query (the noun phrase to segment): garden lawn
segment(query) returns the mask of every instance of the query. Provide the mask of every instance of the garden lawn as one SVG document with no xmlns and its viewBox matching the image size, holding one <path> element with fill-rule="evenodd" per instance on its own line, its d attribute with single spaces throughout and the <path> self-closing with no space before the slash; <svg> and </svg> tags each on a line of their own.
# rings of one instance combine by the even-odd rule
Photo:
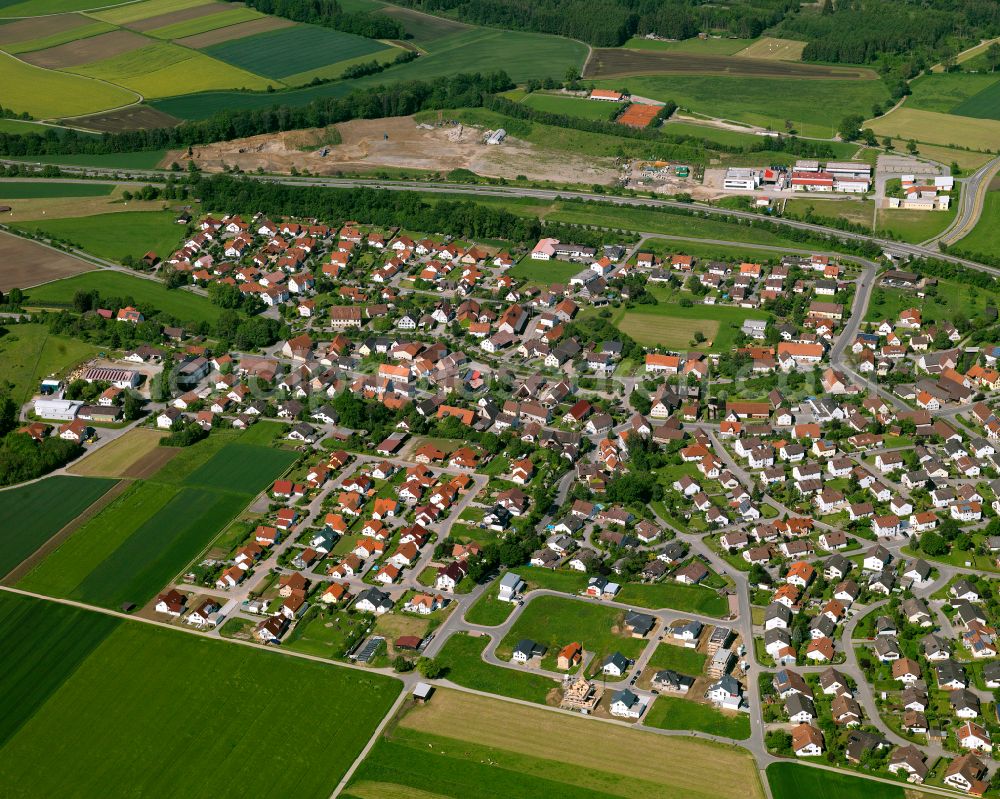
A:
<svg viewBox="0 0 1000 799">
<path fill-rule="evenodd" d="M 583 271 L 582 264 L 558 260 L 542 261 L 532 259 L 529 254 L 525 254 L 509 273 L 511 277 L 547 285 L 553 283 L 567 283 L 571 277 Z"/>
<path fill-rule="evenodd" d="M 0 500 L 7 523 L 0 525 L 0 577 L 8 573 L 103 495 L 115 484 L 116 480 L 96 478 L 80 478 L 58 475 L 0 492 Z"/>
<path fill-rule="evenodd" d="M 253 796 L 328 797 L 400 692 L 397 680 L 207 639 L 144 624 L 100 621 L 112 630 L 94 629 L 88 611 L 67 621 L 64 609 L 41 603 L 33 624 L 16 626 L 32 639 L 32 646 L 3 647 L 3 675 L 30 667 L 30 715 L 0 750 L 0 782 L 11 795 L 106 797 L 111 785 L 135 795 L 245 797 L 247 764 L 253 762 Z M 325 735 L 273 735 L 289 719 L 337 719 L 338 739 L 334 746 Z M 23 610 L 5 600 L 1 606 L 5 624 Z M 268 757 L 260 758 L 261 741 L 267 741 Z M 60 768 L 45 767 L 56 761 Z"/>
<path fill-rule="evenodd" d="M 19 405 L 27 401 L 38 388 L 41 380 L 50 375 L 63 376 L 79 363 L 95 355 L 100 350 L 96 346 L 74 339 L 49 333 L 45 325 L 32 323 L 12 326 L 0 338 L 0 380 L 13 384 L 11 396 Z"/>
<path fill-rule="evenodd" d="M 696 300 L 694 305 L 685 307 L 675 303 L 662 302 L 656 305 L 637 305 L 629 309 L 619 308 L 611 321 L 642 345 L 665 347 L 669 349 L 683 349 L 691 346 L 715 352 L 726 352 L 732 349 L 735 335 L 746 318 L 766 319 L 769 314 L 734 307 L 711 305 L 706 305 Z M 698 332 L 705 338 L 702 342 L 695 342 Z"/>
<path fill-rule="evenodd" d="M 118 262 L 127 256 L 141 258 L 147 251 L 153 251 L 163 258 L 169 255 L 179 246 L 184 235 L 184 228 L 175 222 L 175 213 L 160 211 L 143 211 L 137 212 L 100 214 L 92 216 L 61 219 L 37 220 L 17 223 L 16 227 L 66 241 L 99 257 Z"/>
<path fill-rule="evenodd" d="M 3 106 L 18 113 L 26 112 L 36 119 L 56 118 L 94 113 L 133 103 L 140 99 L 135 93 L 123 88 L 65 72 L 44 69 L 27 64 L 5 53 L 0 53 L 0 85 L 4 85 Z"/>
<path fill-rule="evenodd" d="M 728 601 L 714 590 L 698 586 L 691 586 L 673 582 L 662 582 L 651 584 L 630 583 L 624 586 L 616 598 L 620 602 L 653 609 L 667 608 L 721 618 L 729 613 Z"/>
<path fill-rule="evenodd" d="M 576 593 L 586 588 L 588 579 L 587 575 L 579 572 L 567 570 L 556 570 L 531 566 L 518 567 L 517 572 L 528 585 L 529 589 L 545 588 L 566 593 Z"/>
<path fill-rule="evenodd" d="M 445 678 L 464 687 L 545 705 L 548 694 L 557 688 L 558 683 L 551 679 L 516 669 L 491 665 L 482 660 L 482 653 L 490 639 L 486 636 L 476 637 L 461 633 L 451 635 L 435 659 L 447 668 Z"/>
<path fill-rule="evenodd" d="M 497 656 L 503 659 L 509 658 L 517 642 L 523 639 L 530 639 L 548 646 L 548 651 L 543 659 L 543 666 L 555 669 L 556 657 L 562 647 L 572 642 L 579 642 L 585 650 L 595 653 L 595 665 L 600 663 L 606 655 L 619 651 L 628 658 L 636 659 L 646 644 L 645 640 L 634 638 L 623 630 L 624 611 L 618 608 L 554 596 L 540 596 L 528 603 L 497 648 Z M 616 625 L 623 631 L 620 635 L 612 630 Z"/>
<path fill-rule="evenodd" d="M 496 626 L 505 623 L 518 603 L 502 601 L 496 597 L 499 589 L 499 577 L 487 589 L 480 597 L 465 613 L 465 621 L 470 624 L 488 626 Z"/>
<path fill-rule="evenodd" d="M 38 181 L 2 181 L 0 185 L 0 198 L 9 199 L 106 196 L 110 195 L 115 187 L 110 184 L 86 183 L 53 183 Z"/>
<path fill-rule="evenodd" d="M 657 647 L 649 661 L 649 667 L 657 669 L 671 669 L 686 675 L 697 676 L 703 671 L 707 658 L 705 654 L 686 647 L 661 643 Z"/>
<path fill-rule="evenodd" d="M 74 277 L 59 280 L 26 291 L 26 303 L 27 307 L 40 306 L 65 307 L 71 305 L 75 293 L 80 290 L 96 290 L 103 296 L 130 297 L 138 304 L 148 304 L 160 311 L 186 322 L 214 322 L 222 311 L 207 298 L 187 291 L 167 289 L 161 282 L 132 276 L 127 273 L 107 270 L 90 272 Z"/>
<path fill-rule="evenodd" d="M 868 799 L 903 799 L 912 793 L 913 789 L 903 784 L 897 786 L 876 782 L 848 774 L 816 769 L 792 763 L 773 763 L 766 768 L 766 774 L 774 799 L 798 799 L 804 796 L 821 796 L 825 799 L 855 799 L 860 796 L 864 796 Z M 915 794 L 920 797 L 927 794 Z"/>
<path fill-rule="evenodd" d="M 734 716 L 725 714 L 711 706 L 683 698 L 660 695 L 645 715 L 644 722 L 647 726 L 672 730 L 694 730 L 733 739 L 743 740 L 750 737 L 750 724 L 749 717 L 742 713 Z"/>
</svg>

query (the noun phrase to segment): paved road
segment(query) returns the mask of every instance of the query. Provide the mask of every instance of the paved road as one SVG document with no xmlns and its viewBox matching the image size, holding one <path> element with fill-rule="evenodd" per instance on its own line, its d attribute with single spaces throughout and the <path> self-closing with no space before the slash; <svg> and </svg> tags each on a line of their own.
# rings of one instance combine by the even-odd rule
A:
<svg viewBox="0 0 1000 799">
<path fill-rule="evenodd" d="M 1000 156 L 994 158 L 971 175 L 963 180 L 958 212 L 952 223 L 938 235 L 922 243 L 923 246 L 933 246 L 939 241 L 949 245 L 954 244 L 971 231 L 979 220 L 983 209 L 986 195 L 992 180 L 1000 169 Z"/>
<path fill-rule="evenodd" d="M 990 267 L 972 260 L 942 253 L 935 248 L 885 239 L 796 220 L 766 217 L 754 212 L 733 210 L 696 203 L 687 203 L 666 199 L 610 195 L 581 191 L 544 189 L 513 186 L 499 186 L 457 183 L 428 183 L 408 181 L 352 178 L 259 175 L 245 174 L 247 179 L 293 186 L 314 186 L 336 188 L 376 188 L 394 191 L 417 191 L 427 193 L 457 194 L 541 199 L 545 200 L 574 199 L 637 207 L 670 208 L 711 216 L 725 216 L 764 224 L 772 222 L 785 226 L 846 241 L 871 241 L 887 252 L 897 256 L 910 256 L 924 258 L 936 258 L 1000 276 L 1000 268 Z M 136 179 L 143 181 L 165 177 L 167 173 L 154 170 L 108 169 L 89 167 L 61 166 L 65 173 L 116 178 L 118 183 Z M 2 164 L 22 163 L 0 158 Z"/>
</svg>

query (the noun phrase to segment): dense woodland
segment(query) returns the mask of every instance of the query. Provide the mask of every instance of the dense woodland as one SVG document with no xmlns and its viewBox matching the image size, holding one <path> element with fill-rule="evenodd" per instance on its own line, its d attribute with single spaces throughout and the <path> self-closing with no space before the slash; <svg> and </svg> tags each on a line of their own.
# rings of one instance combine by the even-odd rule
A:
<svg viewBox="0 0 1000 799">
<path fill-rule="evenodd" d="M 282 17 L 299 22 L 318 25 L 373 39 L 403 39 L 406 35 L 403 26 L 396 20 L 386 14 L 363 12 L 346 12 L 337 0 L 231 0 L 251 7 L 263 13 Z"/>
<path fill-rule="evenodd" d="M 750 38 L 760 35 L 765 29 L 780 22 L 786 13 L 799 5 L 793 0 L 752 0 L 728 5 L 670 0 L 449 0 L 401 0 L 400 4 L 482 25 L 563 35 L 603 47 L 619 46 L 632 36 L 651 33 L 670 38 L 690 38 L 702 31 L 725 31 L 737 37 Z"/>
</svg>

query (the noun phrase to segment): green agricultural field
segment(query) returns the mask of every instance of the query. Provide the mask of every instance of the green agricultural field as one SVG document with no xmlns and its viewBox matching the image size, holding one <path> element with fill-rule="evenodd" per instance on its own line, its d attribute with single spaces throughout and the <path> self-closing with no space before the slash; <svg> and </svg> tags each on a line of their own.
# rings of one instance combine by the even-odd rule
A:
<svg viewBox="0 0 1000 799">
<path fill-rule="evenodd" d="M 125 273 L 107 270 L 89 273 L 48 283 L 30 290 L 27 294 L 26 304 L 30 307 L 57 307 L 70 305 L 77 290 L 96 290 L 105 296 L 121 296 L 133 298 L 136 303 L 149 305 L 184 322 L 215 321 L 222 311 L 206 298 L 186 291 L 170 291 L 159 282 L 131 276 Z"/>
<path fill-rule="evenodd" d="M 44 134 L 50 127 L 35 122 L 29 121 L 4 118 L 0 120 L 0 132 L 21 134 L 26 133 L 33 133 Z"/>
<path fill-rule="evenodd" d="M 202 486 L 227 491 L 255 494 L 266 488 L 296 460 L 296 454 L 292 451 L 239 443 L 231 443 L 226 445 L 209 460 L 186 478 L 185 483 L 192 486 Z"/>
<path fill-rule="evenodd" d="M 646 725 L 662 729 L 677 730 L 693 730 L 738 740 L 743 740 L 750 737 L 750 721 L 746 714 L 729 715 L 718 710 L 711 706 L 683 698 L 667 696 L 659 696 L 647 712 L 643 720 Z"/>
<path fill-rule="evenodd" d="M 619 633 L 613 630 L 623 626 L 624 611 L 617 608 L 554 596 L 542 596 L 534 599 L 526 606 L 497 649 L 497 657 L 507 660 L 519 640 L 531 639 L 548 646 L 548 651 L 543 660 L 543 667 L 555 668 L 556 656 L 562 647 L 572 642 L 579 642 L 586 651 L 595 653 L 594 665 L 599 664 L 606 655 L 619 651 L 627 657 L 634 659 L 641 653 L 647 641 L 634 638 L 623 630 Z"/>
<path fill-rule="evenodd" d="M 104 0 L 24 0 L 20 2 L 13 2 L 4 3 L 0 8 L 0 17 L 40 16 L 45 15 L 81 11 L 100 6 Z"/>
<path fill-rule="evenodd" d="M 397 6 L 383 4 L 381 12 L 401 22 L 410 38 L 406 41 L 422 49 L 433 50 L 436 42 L 448 36 L 469 30 L 471 26 L 463 23 L 428 14 L 415 10 Z"/>
<path fill-rule="evenodd" d="M 116 186 L 109 184 L 87 183 L 53 183 L 37 181 L 15 181 L 5 180 L 0 183 L 0 198 L 6 199 L 109 196 Z"/>
<path fill-rule="evenodd" d="M 208 4 L 212 0 L 144 0 L 141 2 L 123 3 L 115 7 L 93 12 L 88 16 L 118 25 L 125 25 L 145 19 L 173 12 Z"/>
<path fill-rule="evenodd" d="M 277 477 L 291 461 L 289 452 L 229 443 L 236 437 L 220 433 L 182 451 L 149 480 L 137 482 L 83 526 L 24 577 L 19 585 L 33 591 L 115 608 L 128 601 L 141 607 L 213 540 L 247 506 L 260 487 Z M 226 489 L 221 470 L 225 464 L 234 464 L 238 456 L 254 459 L 254 465 L 243 471 L 249 486 L 241 492 Z M 204 482 L 195 477 L 202 474 Z"/>
<path fill-rule="evenodd" d="M 435 659 L 447 668 L 446 678 L 460 686 L 544 705 L 550 693 L 557 689 L 558 682 L 545 677 L 511 668 L 491 665 L 482 660 L 482 653 L 490 639 L 484 636 L 478 638 L 462 633 L 451 635 Z"/>
<path fill-rule="evenodd" d="M 978 222 L 971 232 L 960 240 L 956 245 L 961 249 L 967 251 L 988 254 L 995 254 L 1000 252 L 1000 189 L 992 189 L 986 193 L 982 214 Z"/>
<path fill-rule="evenodd" d="M 118 262 L 127 256 L 139 259 L 150 250 L 165 258 L 179 247 L 186 229 L 175 223 L 174 213 L 159 211 L 138 211 L 59 219 L 38 220 L 15 223 L 19 229 L 26 230 L 71 243 L 96 256 Z"/>
<path fill-rule="evenodd" d="M 16 54 L 34 51 L 57 46 L 72 41 L 76 41 L 114 30 L 115 27 L 106 23 L 97 21 L 90 21 L 67 30 L 37 38 L 3 45 L 1 49 L 12 54 Z"/>
<path fill-rule="evenodd" d="M 210 46 L 203 51 L 208 55 L 248 72 L 275 79 L 280 79 L 319 68 L 334 62 L 372 54 L 387 48 L 381 42 L 322 27 L 306 25 L 297 25 Z"/>
<path fill-rule="evenodd" d="M 943 113 L 954 113 L 954 109 L 1000 81 L 1000 74 L 935 73 L 930 75 L 923 75 L 913 80 L 910 84 L 912 94 L 905 99 L 905 107 Z"/>
<path fill-rule="evenodd" d="M 654 609 L 665 608 L 721 618 L 729 613 L 728 601 L 714 590 L 698 586 L 690 586 L 674 582 L 663 582 L 652 584 L 625 584 L 616 599 L 620 602 Z"/>
<path fill-rule="evenodd" d="M 133 622 L 122 622 L 94 613 L 18 597 L 0 599 L 0 628 L 5 633 L 2 659 L 4 687 L 15 688 L 16 714 L 5 713 L 7 739 L 0 752 L 0 780 L 10 795 L 108 797 L 109 786 L 126 786 L 134 795 L 240 797 L 247 793 L 247 763 L 254 763 L 252 794 L 263 797 L 303 796 L 325 799 L 334 789 L 400 692 L 397 680 Z M 288 719 L 337 719 L 338 740 L 333 745 L 326 735 L 274 735 Z M 267 741 L 268 757 L 260 758 L 261 741 Z M 60 768 L 44 767 L 58 761 Z"/>
<path fill-rule="evenodd" d="M 0 531 L 0 577 L 8 573 L 109 490 L 117 482 L 111 479 L 74 477 L 56 475 L 0 492 L 0 498 L 6 519 L 18 521 L 5 524 Z"/>
<path fill-rule="evenodd" d="M 521 103 L 544 112 L 559 114 L 593 120 L 610 121 L 623 104 L 592 100 L 585 98 L 533 92 L 526 95 Z"/>
<path fill-rule="evenodd" d="M 640 37 L 634 37 L 626 41 L 623 46 L 630 49 L 681 52 L 706 55 L 733 55 L 751 45 L 756 40 L 746 39 L 714 38 L 703 39 L 695 38 L 674 41 L 653 40 Z"/>
<path fill-rule="evenodd" d="M 759 799 L 763 794 L 750 755 L 738 748 L 596 723 L 585 719 L 495 699 L 439 688 L 429 703 L 411 709 L 380 738 L 341 796 L 356 799 L 440 799 L 489 799 L 504 795 L 527 799 L 573 799 L 673 797 L 688 799 Z M 710 771 L 714 777 L 709 781 L 703 776 Z"/>
<path fill-rule="evenodd" d="M 97 354 L 97 347 L 75 339 L 50 334 L 47 327 L 41 324 L 21 324 L 7 329 L 6 333 L 0 337 L 0 379 L 13 385 L 11 396 L 19 405 L 27 401 L 38 388 L 41 379 L 50 375 L 63 376 L 79 363 Z"/>
<path fill-rule="evenodd" d="M 174 40 L 260 18 L 265 16 L 250 8 L 240 7 L 205 16 L 198 17 L 147 31 L 147 35 L 157 38 Z"/>
<path fill-rule="evenodd" d="M 100 79 L 125 87 L 141 94 L 147 99 L 222 89 L 245 89 L 262 90 L 267 88 L 269 82 L 261 77 L 195 51 L 171 43 L 161 42 L 113 57 L 72 68 L 71 72 Z"/>
<path fill-rule="evenodd" d="M 0 722 L 0 773 L 6 770 L 10 761 L 5 756 L 4 747 L 49 700 L 74 672 L 121 623 L 119 619 L 73 607 L 35 600 L 3 591 L 0 595 L 0 633 L 3 637 L 4 645 L 0 659 L 0 690 L 5 698 L 5 711 Z"/>
<path fill-rule="evenodd" d="M 373 53 L 369 53 L 340 61 L 328 62 L 321 67 L 293 74 L 283 78 L 283 82 L 289 86 L 305 86 L 316 78 L 324 80 L 331 79 L 338 79 L 348 68 L 362 64 L 367 64 L 373 61 L 382 64 L 391 64 L 402 51 L 395 47 L 386 47 Z M 327 143 L 341 143 L 339 141 Z"/>
<path fill-rule="evenodd" d="M 855 113 L 868 116 L 874 103 L 885 103 L 890 94 L 881 80 L 774 79 L 770 78 L 672 75 L 668 76 L 643 76 L 595 81 L 599 88 L 620 89 L 624 80 L 629 90 L 635 94 L 660 100 L 672 100 L 681 107 L 702 114 L 783 130 L 787 119 L 792 121 L 800 132 L 806 135 L 829 137 L 835 134 L 840 121 L 846 114 Z"/>
<path fill-rule="evenodd" d="M 1000 81 L 1000 76 L 992 75 L 990 77 L 998 78 L 994 82 L 952 109 L 951 113 L 964 116 L 994 120 L 1000 120 Z"/>
<path fill-rule="evenodd" d="M 985 118 L 975 118 L 921 110 L 904 105 L 883 116 L 865 123 L 879 137 L 887 136 L 904 140 L 912 139 L 921 144 L 927 143 L 952 147 L 966 147 L 976 150 L 992 150 L 1000 138 L 1000 120 Z"/>
<path fill-rule="evenodd" d="M 909 796 L 927 797 L 927 794 L 916 793 L 908 786 L 879 783 L 849 774 L 816 769 L 792 763 L 773 763 L 766 768 L 766 774 L 774 799 L 796 799 L 803 796 L 814 795 L 821 796 L 825 799 L 854 799 L 862 795 L 870 799 L 904 799 Z"/>
<path fill-rule="evenodd" d="M 120 87 L 72 74 L 42 69 L 20 61 L 4 53 L 0 53 L 0 85 L 4 85 L 3 106 L 19 113 L 26 112 L 36 118 L 43 119 L 84 115 L 131 104 L 141 99 L 133 92 Z"/>
</svg>

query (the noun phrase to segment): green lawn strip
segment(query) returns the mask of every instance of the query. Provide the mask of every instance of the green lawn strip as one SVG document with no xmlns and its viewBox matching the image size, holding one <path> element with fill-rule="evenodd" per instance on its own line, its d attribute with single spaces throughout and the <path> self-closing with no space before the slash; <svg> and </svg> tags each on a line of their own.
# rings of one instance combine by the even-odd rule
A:
<svg viewBox="0 0 1000 799">
<path fill-rule="evenodd" d="M 89 183 L 68 183 L 34 181 L 0 181 L 0 198 L 9 199 L 80 197 L 108 196 L 116 188 L 111 184 Z"/>
<path fill-rule="evenodd" d="M 866 779 L 848 774 L 806 767 L 793 763 L 773 763 L 766 768 L 766 773 L 771 790 L 774 799 L 797 799 L 804 796 L 821 796 L 825 799 L 855 799 L 860 796 L 864 796 L 868 799 L 904 799 L 913 789 L 904 785 L 895 786 Z"/>
<path fill-rule="evenodd" d="M 541 567 L 526 566 L 517 568 L 517 572 L 528 585 L 529 589 L 540 588 L 550 589 L 566 593 L 576 593 L 586 588 L 588 580 L 587 575 L 578 571 L 546 569 Z"/>
<path fill-rule="evenodd" d="M 340 612 L 330 615 L 313 606 L 297 624 L 293 631 L 283 643 L 286 648 L 326 658 L 337 659 L 344 659 L 369 628 L 371 618 Z"/>
<path fill-rule="evenodd" d="M 714 590 L 698 586 L 690 586 L 673 582 L 664 582 L 651 584 L 626 584 L 616 598 L 620 602 L 653 609 L 666 608 L 716 617 L 722 617 L 728 614 L 728 601 Z"/>
<path fill-rule="evenodd" d="M 5 697 L 4 712 L 0 720 L 0 749 L 46 702 L 85 659 L 121 622 L 113 617 L 53 603 L 47 604 L 14 594 L 0 592 L 0 637 L 3 641 L 0 676 L 0 694 Z"/>
<path fill-rule="evenodd" d="M 739 740 L 750 738 L 750 721 L 747 715 L 741 713 L 735 716 L 726 715 L 712 706 L 677 697 L 659 696 L 645 715 L 644 722 L 647 726 L 672 730 L 694 730 Z"/>
<path fill-rule="evenodd" d="M 101 167 L 112 167 L 140 169 L 150 169 L 156 167 L 165 155 L 166 150 L 159 150 L 151 151 L 143 151 L 101 154 L 90 154 L 84 153 L 61 155 L 39 155 L 11 157 L 16 160 L 59 165 L 71 165 Z"/>
<path fill-rule="evenodd" d="M 986 194 L 980 219 L 970 233 L 958 241 L 956 247 L 964 251 L 988 254 L 995 254 L 1000 252 L 1000 189 L 991 189 Z"/>
<path fill-rule="evenodd" d="M 79 363 L 95 355 L 100 351 L 98 347 L 76 339 L 50 334 L 46 325 L 29 323 L 10 327 L 0 338 L 0 382 L 5 381 L 12 385 L 11 396 L 19 405 L 29 400 L 38 387 L 41 379 L 53 375 L 62 377 Z"/>
<path fill-rule="evenodd" d="M 58 475 L 0 492 L 4 515 L 11 523 L 0 526 L 0 576 L 8 573 L 50 538 L 103 495 L 117 482 L 113 479 L 74 477 Z"/>
<path fill-rule="evenodd" d="M 253 762 L 253 796 L 328 797 L 400 692 L 400 683 L 393 679 L 184 634 L 144 624 L 124 623 L 105 639 L 0 751 L 0 781 L 12 795 L 106 797 L 110 786 L 125 786 L 135 795 L 245 797 L 248 764 Z M 336 743 L 325 735 L 276 735 L 290 719 L 336 720 Z M 267 741 L 268 757 L 260 758 L 261 741 Z M 28 653 L 34 669 L 44 662 Z M 40 638 L 49 625 L 34 627 Z M 11 666 L 4 648 L 3 665 Z M 60 768 L 42 767 L 55 761 Z"/>
<path fill-rule="evenodd" d="M 138 259 L 151 249 L 163 259 L 179 247 L 185 229 L 175 223 L 175 213 L 167 211 L 139 211 L 135 212 L 120 212 L 72 218 L 20 222 L 12 226 L 18 229 L 43 234 L 50 237 L 69 242 L 94 255 L 117 262 L 130 255 Z"/>
<path fill-rule="evenodd" d="M 29 307 L 65 307 L 71 305 L 75 293 L 80 290 L 97 290 L 103 297 L 131 297 L 137 304 L 147 304 L 184 322 L 216 321 L 222 309 L 215 305 L 206 297 L 179 290 L 168 290 L 159 280 L 149 280 L 121 272 L 106 270 L 92 272 L 51 282 L 26 291 L 25 305 Z"/>
<path fill-rule="evenodd" d="M 613 631 L 613 627 L 623 628 L 624 611 L 618 608 L 554 596 L 542 596 L 534 599 L 526 606 L 497 649 L 497 657 L 508 660 L 517 642 L 527 638 L 543 644 L 549 648 L 542 665 L 555 669 L 558 651 L 568 643 L 579 642 L 586 651 L 594 652 L 598 663 L 607 655 L 619 651 L 628 658 L 636 659 L 646 644 L 645 640 L 631 637 L 628 633 L 619 634 Z"/>
<path fill-rule="evenodd" d="M 545 705 L 547 694 L 558 686 L 557 682 L 542 676 L 486 663 L 482 659 L 482 653 L 490 639 L 486 636 L 476 637 L 457 633 L 449 638 L 436 659 L 448 669 L 446 678 L 461 686 Z"/>
<path fill-rule="evenodd" d="M 531 92 L 521 102 L 523 104 L 542 111 L 593 120 L 610 121 L 618 110 L 622 107 L 622 103 L 615 103 L 592 100 L 585 98 L 537 92 Z"/>
</svg>

